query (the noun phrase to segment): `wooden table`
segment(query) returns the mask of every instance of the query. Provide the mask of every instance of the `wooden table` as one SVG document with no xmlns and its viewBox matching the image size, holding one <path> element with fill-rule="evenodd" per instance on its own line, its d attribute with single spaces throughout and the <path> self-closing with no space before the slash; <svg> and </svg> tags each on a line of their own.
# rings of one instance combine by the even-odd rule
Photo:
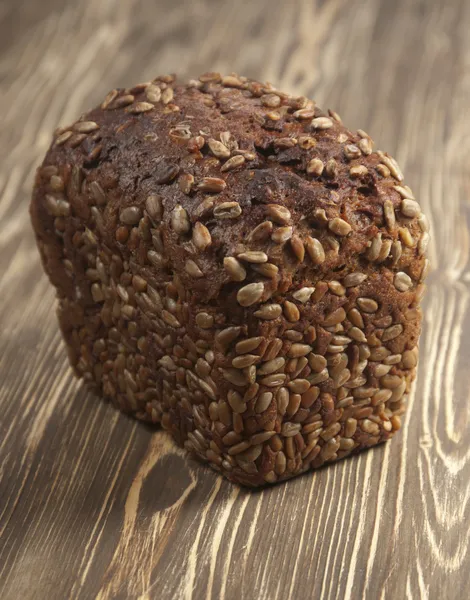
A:
<svg viewBox="0 0 470 600">
<path fill-rule="evenodd" d="M 47 0 L 23 2 L 4 0 L 0 6 L 0 220 L 0 599 L 5 600 L 97 598 L 192 599 L 458 599 L 468 597 L 470 585 L 470 403 L 469 230 L 470 156 L 470 3 L 466 0 L 243 0 L 157 0 Z M 433 225 L 432 263 L 418 381 L 403 429 L 391 443 L 290 482 L 255 493 L 238 488 L 191 460 L 162 433 L 126 418 L 92 396 L 72 377 L 55 319 L 54 294 L 40 267 L 27 212 L 34 171 L 50 142 L 52 130 L 98 102 L 115 84 L 125 86 L 172 70 L 186 77 L 208 70 L 233 71 L 273 82 L 286 91 L 311 95 L 322 106 L 336 108 L 350 128 L 364 127 L 380 145 L 398 158 Z"/>
</svg>

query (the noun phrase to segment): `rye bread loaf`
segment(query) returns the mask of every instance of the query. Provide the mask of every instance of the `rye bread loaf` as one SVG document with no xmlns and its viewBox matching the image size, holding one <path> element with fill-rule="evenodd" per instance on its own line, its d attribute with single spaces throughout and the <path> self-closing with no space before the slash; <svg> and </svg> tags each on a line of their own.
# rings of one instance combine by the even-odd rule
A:
<svg viewBox="0 0 470 600">
<path fill-rule="evenodd" d="M 59 320 L 75 373 L 122 410 L 152 423 L 160 423 L 180 444 L 232 480 L 252 487 L 282 480 L 388 440 L 398 428 L 417 362 L 421 315 L 419 306 L 428 262 L 424 255 L 429 236 L 427 221 L 392 156 L 373 149 L 372 139 L 364 132 L 346 130 L 336 112 L 323 113 L 311 100 L 279 92 L 274 87 L 238 76 L 209 73 L 182 86 L 171 75 L 128 89 L 113 89 L 102 104 L 69 127 L 58 130 L 36 178 L 30 213 L 44 267 L 57 292 Z"/>
</svg>

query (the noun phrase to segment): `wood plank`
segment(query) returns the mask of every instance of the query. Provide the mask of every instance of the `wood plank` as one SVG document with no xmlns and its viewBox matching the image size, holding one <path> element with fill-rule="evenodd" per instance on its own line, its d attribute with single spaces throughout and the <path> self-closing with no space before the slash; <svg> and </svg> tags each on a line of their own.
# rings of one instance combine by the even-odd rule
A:
<svg viewBox="0 0 470 600">
<path fill-rule="evenodd" d="M 250 599 L 463 598 L 470 587 L 470 510 L 469 307 L 470 188 L 468 99 L 470 95 L 470 3 L 465 0 L 360 0 L 230 1 L 110 0 L 106 2 L 51 0 L 25 4 L 7 0 L 0 7 L 0 107 L 3 121 L 0 130 L 0 411 L 0 598 L 5 599 L 119 598 Z M 362 127 L 399 160 L 433 227 L 432 263 L 418 381 L 402 431 L 392 443 L 278 486 L 255 492 L 237 488 L 191 460 L 165 434 L 128 419 L 94 397 L 72 378 L 56 324 L 53 292 L 41 271 L 26 211 L 35 168 L 46 151 L 52 130 L 101 100 L 109 89 L 175 70 L 185 78 L 208 69 L 241 73 L 271 82 L 290 92 L 312 95 L 321 106 L 336 108 L 351 128 Z"/>
</svg>

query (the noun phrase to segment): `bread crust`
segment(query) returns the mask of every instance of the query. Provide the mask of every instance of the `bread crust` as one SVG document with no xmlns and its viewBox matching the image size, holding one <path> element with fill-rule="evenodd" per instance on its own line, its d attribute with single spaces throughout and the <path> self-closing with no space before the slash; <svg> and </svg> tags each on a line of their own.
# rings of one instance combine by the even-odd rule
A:
<svg viewBox="0 0 470 600">
<path fill-rule="evenodd" d="M 112 90 L 103 103 L 71 126 L 57 131 L 44 161 L 37 172 L 31 207 L 31 216 L 44 268 L 57 291 L 59 320 L 74 371 L 106 399 L 140 419 L 161 424 L 182 445 L 232 480 L 252 487 L 280 481 L 387 440 L 396 432 L 417 364 L 423 282 L 429 266 L 425 254 L 429 225 L 393 157 L 373 150 L 373 142 L 364 131 L 349 132 L 335 112 L 323 113 L 311 100 L 282 93 L 270 86 L 235 75 L 209 73 L 183 86 L 167 75 L 126 90 Z"/>
</svg>

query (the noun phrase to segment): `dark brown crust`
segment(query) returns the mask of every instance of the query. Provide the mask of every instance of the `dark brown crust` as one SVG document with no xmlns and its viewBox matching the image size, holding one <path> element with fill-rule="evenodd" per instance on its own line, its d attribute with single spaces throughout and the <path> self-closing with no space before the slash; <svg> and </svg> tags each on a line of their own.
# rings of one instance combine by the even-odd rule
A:
<svg viewBox="0 0 470 600">
<path fill-rule="evenodd" d="M 176 439 L 231 479 L 251 486 L 277 481 L 386 440 L 398 427 L 404 397 L 414 376 L 421 319 L 419 305 L 426 262 L 427 223 L 391 156 L 372 151 L 372 140 L 363 132 L 348 132 L 335 113 L 328 117 L 305 98 L 292 98 L 265 85 L 242 78 L 210 74 L 183 87 L 167 76 L 129 90 L 114 90 L 101 107 L 91 111 L 71 127 L 58 131 L 37 177 L 30 211 L 45 269 L 58 292 L 60 322 L 75 371 L 123 410 L 167 427 Z M 257 346 L 243 355 L 235 344 L 254 337 L 262 338 Z M 266 221 L 264 239 L 249 238 L 255 228 Z M 305 287 L 316 288 L 310 299 L 301 291 Z M 276 384 L 270 369 L 281 376 Z M 247 275 L 241 282 L 233 271 Z M 306 353 L 295 362 L 295 353 Z M 231 210 L 231 218 L 219 218 Z"/>
</svg>

